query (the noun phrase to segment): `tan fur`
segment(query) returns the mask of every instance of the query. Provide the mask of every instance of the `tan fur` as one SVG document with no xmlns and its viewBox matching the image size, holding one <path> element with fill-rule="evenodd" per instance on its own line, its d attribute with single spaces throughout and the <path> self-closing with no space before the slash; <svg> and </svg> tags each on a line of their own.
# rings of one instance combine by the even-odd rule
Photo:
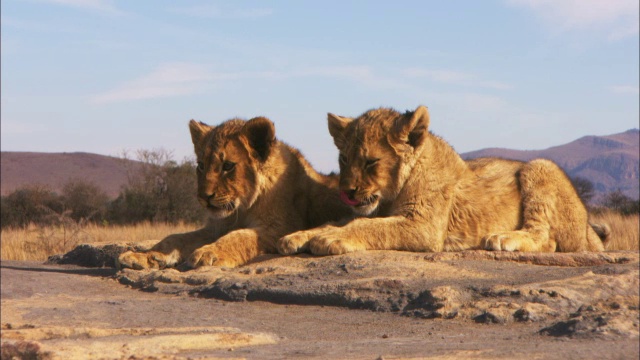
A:
<svg viewBox="0 0 640 360">
<path fill-rule="evenodd" d="M 311 230 L 298 232 L 285 237 L 285 241 L 307 241 L 312 252 L 316 254 L 338 254 L 360 250 L 453 251 L 468 249 L 553 252 L 602 251 L 604 245 L 588 221 L 588 214 L 571 183 L 563 171 L 551 161 L 539 159 L 526 163 L 496 159 L 479 159 L 466 162 L 444 141 L 428 131 L 429 115 L 426 107 L 420 106 L 415 111 L 402 114 L 386 108 L 370 110 L 354 120 L 329 114 L 329 129 L 340 152 L 340 188 L 355 202 L 360 203 L 352 208 L 361 217 L 345 224 L 334 224 Z"/>
<path fill-rule="evenodd" d="M 291 232 L 318 226 L 328 221 L 339 219 L 350 214 L 350 209 L 338 199 L 338 177 L 318 174 L 297 150 L 275 139 L 275 130 L 271 120 L 260 117 L 248 121 L 233 119 L 214 127 L 192 120 L 189 125 L 198 162 L 198 199 L 209 211 L 210 219 L 204 228 L 193 232 L 168 236 L 146 252 L 126 252 L 119 257 L 117 265 L 134 269 L 171 267 L 185 261 L 188 267 L 217 266 L 233 267 L 244 264 L 261 254 L 277 253 L 278 239 Z M 280 251 L 292 253 L 306 250 L 304 244 L 285 243 Z"/>
</svg>

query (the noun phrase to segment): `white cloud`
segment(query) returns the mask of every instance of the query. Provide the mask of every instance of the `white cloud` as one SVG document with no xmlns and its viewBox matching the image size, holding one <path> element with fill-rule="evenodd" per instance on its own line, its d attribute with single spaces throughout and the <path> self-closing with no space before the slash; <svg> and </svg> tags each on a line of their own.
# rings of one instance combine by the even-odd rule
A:
<svg viewBox="0 0 640 360">
<path fill-rule="evenodd" d="M 217 6 L 211 4 L 199 5 L 187 7 L 173 8 L 168 10 L 175 13 L 196 17 L 207 18 L 214 18 L 221 19 L 219 18 L 236 19 L 246 19 L 266 17 L 273 14 L 273 10 L 268 8 L 259 8 L 239 9 L 227 8 L 223 9 Z"/>
<path fill-rule="evenodd" d="M 640 90 L 638 86 L 624 85 L 614 85 L 616 86 L 611 86 L 610 85 L 609 90 L 615 93 L 622 94 L 629 94 L 636 95 L 640 94 Z"/>
<path fill-rule="evenodd" d="M 405 77 L 420 78 L 425 78 L 436 82 L 461 85 L 473 87 L 489 88 L 493 89 L 502 90 L 512 89 L 512 85 L 497 81 L 489 81 L 483 80 L 472 74 L 457 71 L 445 70 L 436 70 L 420 68 L 407 68 L 401 72 Z"/>
<path fill-rule="evenodd" d="M 111 15 L 121 15 L 125 13 L 115 7 L 112 0 L 37 0 L 38 2 L 64 6 L 80 9 L 98 12 Z"/>
<path fill-rule="evenodd" d="M 95 104 L 102 104 L 126 101 L 186 95 L 194 93 L 201 89 L 203 82 L 211 78 L 211 75 L 206 67 L 198 64 L 184 63 L 168 63 L 159 66 L 149 74 L 124 84 L 116 89 L 90 97 L 90 101 Z"/>
<path fill-rule="evenodd" d="M 222 72 L 216 72 L 208 65 L 189 63 L 168 63 L 160 65 L 148 74 L 124 83 L 116 88 L 90 97 L 90 102 L 94 104 L 104 104 L 128 101 L 181 96 L 202 92 L 215 85 L 228 81 L 246 80 L 257 81 L 263 80 L 276 81 L 304 78 L 335 78 L 354 82 L 369 87 L 379 89 L 400 89 L 411 92 L 421 90 L 409 81 L 407 77 L 425 77 L 440 82 L 459 84 L 470 87 L 500 89 L 511 89 L 510 85 L 500 82 L 483 80 L 471 74 L 449 71 L 432 71 L 424 69 L 412 68 L 400 72 L 400 77 L 397 72 L 390 76 L 379 74 L 372 67 L 360 65 L 332 66 L 318 66 L 294 68 L 286 70 Z M 494 108 L 503 106 L 503 99 L 488 95 L 484 96 L 464 94 L 463 100 L 478 107 L 485 108 Z"/>
<path fill-rule="evenodd" d="M 578 30 L 593 29 L 605 32 L 610 40 L 616 40 L 631 36 L 637 36 L 640 28 L 639 1 L 635 0 L 507 0 L 507 3 L 529 8 L 553 26 L 566 30 Z"/>
<path fill-rule="evenodd" d="M 214 72 L 206 65 L 190 63 L 166 63 L 159 66 L 149 74 L 127 82 L 116 88 L 90 97 L 90 102 L 94 104 L 106 104 L 127 101 L 188 95 L 203 91 L 208 85 L 225 81 L 236 80 L 281 80 L 293 78 L 316 77 L 332 77 L 343 78 L 367 84 L 377 84 L 384 80 L 376 78 L 369 67 L 362 66 L 309 67 L 284 71 L 251 71 L 229 72 Z"/>
</svg>

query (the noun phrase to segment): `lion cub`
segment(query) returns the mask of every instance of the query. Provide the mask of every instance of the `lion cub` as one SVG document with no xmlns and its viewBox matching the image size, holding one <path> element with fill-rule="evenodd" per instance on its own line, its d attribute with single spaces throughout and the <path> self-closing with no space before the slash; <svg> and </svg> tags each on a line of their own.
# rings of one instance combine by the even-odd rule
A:
<svg viewBox="0 0 640 360">
<path fill-rule="evenodd" d="M 386 108 L 371 110 L 354 119 L 328 114 L 329 130 L 339 151 L 341 198 L 361 217 L 347 223 L 339 223 L 288 235 L 282 240 L 288 250 L 307 245 L 314 254 L 339 254 L 361 250 L 452 251 L 470 249 L 549 252 L 603 251 L 603 243 L 588 221 L 588 213 L 564 172 L 551 161 L 539 159 L 527 163 L 487 158 L 465 162 L 446 142 L 428 131 L 430 119 L 427 108 L 421 105 L 413 112 L 402 113 Z"/>
<path fill-rule="evenodd" d="M 208 210 L 209 219 L 205 227 L 194 232 L 170 235 L 146 252 L 124 252 L 117 260 L 117 266 L 136 269 L 172 267 L 186 260 L 188 267 L 215 266 L 235 267 L 246 263 L 260 254 L 277 253 L 276 244 L 277 240 L 288 233 L 321 225 L 326 222 L 348 216 L 351 212 L 348 207 L 339 200 L 338 176 L 324 176 L 315 171 L 299 151 L 277 140 L 273 123 L 265 117 L 257 117 L 248 121 L 233 119 L 214 127 L 191 120 L 189 126 L 197 158 L 198 201 Z"/>
</svg>

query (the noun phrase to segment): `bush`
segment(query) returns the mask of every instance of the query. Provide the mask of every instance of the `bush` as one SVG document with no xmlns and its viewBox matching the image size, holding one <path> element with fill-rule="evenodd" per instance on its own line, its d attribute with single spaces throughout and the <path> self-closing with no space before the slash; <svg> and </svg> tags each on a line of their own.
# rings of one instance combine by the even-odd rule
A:
<svg viewBox="0 0 640 360">
<path fill-rule="evenodd" d="M 137 152 L 138 167 L 128 169 L 128 183 L 116 200 L 111 203 L 108 213 L 108 220 L 121 224 L 130 224 L 144 221 L 176 223 L 182 221 L 191 223 L 201 221 L 204 216 L 204 211 L 198 203 L 196 198 L 197 184 L 195 173 L 195 165 L 191 162 L 186 160 L 179 164 L 172 160 L 171 153 L 162 149 L 150 151 L 142 150 Z"/>
<path fill-rule="evenodd" d="M 86 220 L 99 221 L 103 220 L 106 214 L 107 206 L 109 202 L 109 198 L 106 193 L 95 184 L 76 179 L 66 182 L 62 190 L 62 199 L 65 209 L 70 211 L 70 217 L 76 221 Z"/>
<path fill-rule="evenodd" d="M 623 215 L 637 214 L 640 213 L 640 200 L 634 200 L 627 196 L 620 190 L 616 190 L 609 193 L 605 196 L 602 202 L 603 206 Z"/>
<path fill-rule="evenodd" d="M 587 179 L 582 177 L 577 176 L 570 179 L 578 195 L 581 199 L 584 204 L 587 205 L 589 204 L 595 194 L 595 190 L 594 185 L 591 181 Z"/>
<path fill-rule="evenodd" d="M 23 228 L 27 226 L 31 223 L 41 225 L 50 225 L 55 223 L 56 219 L 53 215 L 63 212 L 64 206 L 60 197 L 46 186 L 40 185 L 30 185 L 18 189 L 7 196 L 1 197 L 1 218 L 0 223 L 2 228 L 11 227 L 19 227 Z"/>
</svg>

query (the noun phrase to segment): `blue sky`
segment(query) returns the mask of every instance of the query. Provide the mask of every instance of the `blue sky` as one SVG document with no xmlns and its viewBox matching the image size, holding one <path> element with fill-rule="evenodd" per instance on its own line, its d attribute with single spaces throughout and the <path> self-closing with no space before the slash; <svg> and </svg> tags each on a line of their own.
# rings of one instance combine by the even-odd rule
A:
<svg viewBox="0 0 640 360">
<path fill-rule="evenodd" d="M 247 118 L 262 115 L 274 120 L 278 137 L 301 150 L 319 170 L 337 169 L 337 155 L 326 127 L 326 112 L 354 117 L 371 108 L 388 105 L 402 111 L 424 104 L 431 109 L 431 130 L 449 141 L 460 153 L 487 147 L 538 149 L 565 143 L 585 135 L 606 135 L 638 127 L 639 116 L 638 0 L 589 0 L 315 1 L 3 0 L 1 4 L 1 151 L 90 152 L 115 156 L 126 150 L 163 148 L 172 151 L 177 161 L 193 154 L 187 123 L 192 118 L 212 124 L 237 116 Z"/>
</svg>

